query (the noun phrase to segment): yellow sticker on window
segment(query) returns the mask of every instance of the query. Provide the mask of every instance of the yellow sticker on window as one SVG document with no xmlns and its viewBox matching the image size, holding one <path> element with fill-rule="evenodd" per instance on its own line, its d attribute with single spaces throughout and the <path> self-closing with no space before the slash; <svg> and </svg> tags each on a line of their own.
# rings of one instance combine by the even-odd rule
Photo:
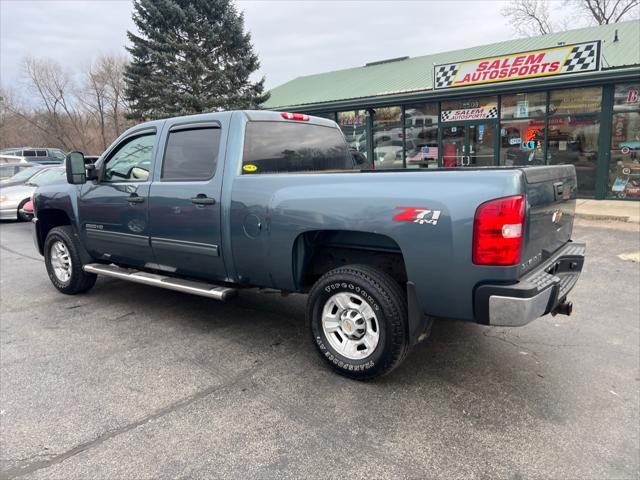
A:
<svg viewBox="0 0 640 480">
<path fill-rule="evenodd" d="M 247 164 L 243 166 L 243 170 L 250 173 L 254 172 L 257 170 L 257 166 L 252 164 Z"/>
</svg>

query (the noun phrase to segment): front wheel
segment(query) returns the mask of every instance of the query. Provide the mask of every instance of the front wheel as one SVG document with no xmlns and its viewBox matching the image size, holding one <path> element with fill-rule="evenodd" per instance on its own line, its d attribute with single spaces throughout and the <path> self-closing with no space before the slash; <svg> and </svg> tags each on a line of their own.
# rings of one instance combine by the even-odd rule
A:
<svg viewBox="0 0 640 480">
<path fill-rule="evenodd" d="M 47 235 L 44 246 L 45 265 L 51 282 L 60 292 L 71 295 L 85 292 L 93 287 L 97 279 L 97 275 L 84 272 L 80 254 L 80 248 L 79 241 L 72 228 L 67 226 L 53 228 Z"/>
<path fill-rule="evenodd" d="M 23 208 L 29 200 L 30 199 L 24 199 L 19 205 L 17 209 L 17 218 L 19 221 L 26 222 L 30 220 L 30 217 L 23 212 Z"/>
<path fill-rule="evenodd" d="M 400 364 L 408 352 L 406 295 L 394 279 L 378 269 L 362 265 L 351 265 L 332 270 L 319 279 L 310 292 L 307 305 L 307 315 L 313 340 L 324 360 L 336 371 L 342 375 L 359 380 L 371 379 L 388 373 Z"/>
</svg>

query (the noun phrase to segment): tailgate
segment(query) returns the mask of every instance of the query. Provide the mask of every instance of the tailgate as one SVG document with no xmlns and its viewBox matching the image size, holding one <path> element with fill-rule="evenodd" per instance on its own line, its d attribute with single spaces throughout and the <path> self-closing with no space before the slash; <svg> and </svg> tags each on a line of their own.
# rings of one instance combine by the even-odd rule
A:
<svg viewBox="0 0 640 480">
<path fill-rule="evenodd" d="M 529 208 L 528 215 L 525 225 L 525 235 L 522 256 L 522 266 L 521 275 L 527 272 L 554 253 L 571 239 L 575 209 L 577 186 L 576 173 L 574 165 L 556 165 L 552 166 L 531 167 L 523 169 L 526 186 L 526 197 Z"/>
</svg>

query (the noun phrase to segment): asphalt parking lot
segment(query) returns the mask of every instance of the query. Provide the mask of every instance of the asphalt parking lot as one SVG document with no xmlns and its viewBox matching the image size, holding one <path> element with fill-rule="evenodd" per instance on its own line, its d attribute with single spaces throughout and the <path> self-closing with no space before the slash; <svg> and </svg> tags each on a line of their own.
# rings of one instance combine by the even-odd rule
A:
<svg viewBox="0 0 640 480">
<path fill-rule="evenodd" d="M 492 328 L 452 321 L 437 321 L 431 337 L 417 347 L 398 370 L 378 381 L 357 383 L 331 373 L 313 351 L 304 328 L 304 296 L 283 297 L 272 292 L 246 291 L 227 304 L 103 277 L 89 294 L 72 297 L 61 295 L 49 283 L 42 260 L 33 247 L 29 224 L 7 223 L 0 224 L 0 478 L 78 479 L 187 478 L 393 478 L 637 478 L 640 473 L 639 405 L 640 373 L 640 264 L 623 257 L 640 252 L 638 224 L 582 222 L 575 227 L 574 238 L 588 241 L 588 258 L 581 280 L 571 296 L 575 307 L 572 317 L 545 317 L 519 329 Z"/>
</svg>

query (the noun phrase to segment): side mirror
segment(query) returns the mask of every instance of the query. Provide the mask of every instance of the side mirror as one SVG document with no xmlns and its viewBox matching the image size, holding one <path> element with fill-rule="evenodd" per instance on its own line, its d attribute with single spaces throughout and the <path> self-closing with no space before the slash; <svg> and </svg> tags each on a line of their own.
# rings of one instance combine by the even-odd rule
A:
<svg viewBox="0 0 640 480">
<path fill-rule="evenodd" d="M 84 156 L 82 152 L 75 151 L 68 154 L 65 162 L 67 183 L 71 184 L 78 185 L 85 184 L 87 180 L 85 162 Z"/>
</svg>

